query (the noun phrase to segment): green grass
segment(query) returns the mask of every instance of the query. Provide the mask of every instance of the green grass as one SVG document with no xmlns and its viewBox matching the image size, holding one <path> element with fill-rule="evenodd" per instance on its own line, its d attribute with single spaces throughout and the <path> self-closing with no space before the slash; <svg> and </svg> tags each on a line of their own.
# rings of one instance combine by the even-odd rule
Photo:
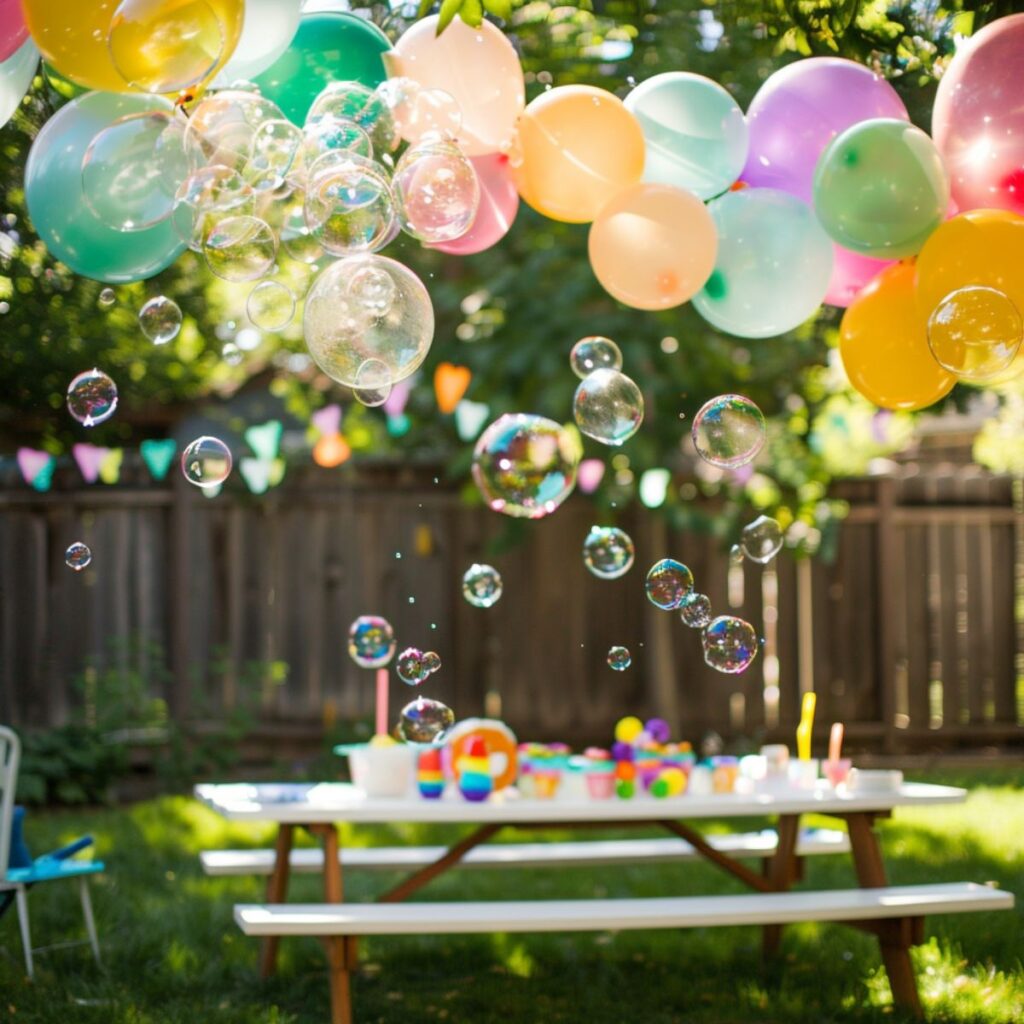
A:
<svg viewBox="0 0 1024 1024">
<path fill-rule="evenodd" d="M 873 939 L 839 926 L 804 925 L 787 929 L 779 962 L 763 967 L 755 928 L 618 934 L 393 938 L 365 941 L 353 991 L 359 1022 L 520 1022 L 534 1024 L 714 1022 L 722 1024 L 898 1021 Z M 262 983 L 256 975 L 257 942 L 241 935 L 231 922 L 232 903 L 262 900 L 262 884 L 254 879 L 204 879 L 196 854 L 202 848 L 269 844 L 271 829 L 227 824 L 186 798 L 166 798 L 123 809 L 77 814 L 29 814 L 29 841 L 38 852 L 89 830 L 109 868 L 93 889 L 106 966 L 97 971 L 84 947 L 40 955 L 36 983 L 24 980 L 14 911 L 0 924 L 0 1021 L 22 1024 L 321 1024 L 329 1018 L 324 954 L 314 939 L 285 940 L 278 977 Z M 881 830 L 893 883 L 953 880 L 993 881 L 1024 896 L 1024 769 L 931 777 L 971 786 L 971 798 L 962 806 L 900 810 Z M 914 953 L 927 1014 L 932 1021 L 1002 1023 L 1024 1020 L 1024 898 L 1015 912 L 929 919 L 926 943 Z M 560 871 L 453 872 L 435 882 L 420 898 L 554 898 L 743 891 L 708 865 L 689 865 Z M 59 883 L 34 889 L 31 898 L 35 944 L 82 935 L 75 890 Z M 343 838 L 352 845 L 450 839 L 452 832 L 405 827 L 352 829 Z M 847 857 L 823 857 L 811 860 L 805 886 L 840 887 L 853 881 Z M 366 900 L 396 880 L 393 876 L 352 873 L 346 880 L 348 898 Z M 292 899 L 320 900 L 316 877 L 293 878 Z"/>
</svg>

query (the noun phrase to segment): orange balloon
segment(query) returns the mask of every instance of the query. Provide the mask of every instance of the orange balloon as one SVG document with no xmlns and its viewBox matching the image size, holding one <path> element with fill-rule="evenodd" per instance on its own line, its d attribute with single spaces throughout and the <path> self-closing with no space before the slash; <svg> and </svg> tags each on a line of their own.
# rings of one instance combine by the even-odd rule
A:
<svg viewBox="0 0 1024 1024">
<path fill-rule="evenodd" d="M 927 339 L 927 317 L 922 315 L 915 299 L 915 269 L 912 263 L 901 263 L 884 269 L 862 290 L 847 309 L 840 326 L 840 356 L 852 386 L 875 405 L 892 410 L 914 411 L 929 406 L 948 394 L 957 379 L 941 367 L 932 355 Z"/>
<path fill-rule="evenodd" d="M 590 228 L 588 247 L 592 269 L 606 291 L 625 305 L 644 310 L 661 310 L 681 305 L 702 288 L 713 271 L 717 252 L 717 229 L 704 203 L 691 192 L 668 185 L 641 182 L 627 188 L 614 197 L 601 211 Z"/>
<path fill-rule="evenodd" d="M 644 166 L 644 139 L 639 122 L 611 92 L 586 85 L 567 85 L 544 92 L 528 105 L 518 121 L 516 138 L 509 154 L 514 180 L 522 198 L 537 211 L 555 220 L 573 223 L 592 222 L 605 204 L 624 188 L 640 180 Z"/>
<path fill-rule="evenodd" d="M 440 412 L 444 414 L 452 414 L 468 389 L 472 376 L 469 368 L 452 364 L 447 362 L 442 362 L 435 370 L 434 380 L 435 394 Z"/>
</svg>

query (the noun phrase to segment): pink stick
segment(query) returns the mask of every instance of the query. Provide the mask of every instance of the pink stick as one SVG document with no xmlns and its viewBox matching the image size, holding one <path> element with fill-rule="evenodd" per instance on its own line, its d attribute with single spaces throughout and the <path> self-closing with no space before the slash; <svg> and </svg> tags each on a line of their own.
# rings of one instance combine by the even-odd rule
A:
<svg viewBox="0 0 1024 1024">
<path fill-rule="evenodd" d="M 844 736 L 844 726 L 840 721 L 832 724 L 831 730 L 829 748 L 829 759 L 833 761 L 839 760 Z"/>
<path fill-rule="evenodd" d="M 387 668 L 379 668 L 376 673 L 376 727 L 375 731 L 377 735 L 388 735 L 388 723 L 389 675 Z"/>
</svg>

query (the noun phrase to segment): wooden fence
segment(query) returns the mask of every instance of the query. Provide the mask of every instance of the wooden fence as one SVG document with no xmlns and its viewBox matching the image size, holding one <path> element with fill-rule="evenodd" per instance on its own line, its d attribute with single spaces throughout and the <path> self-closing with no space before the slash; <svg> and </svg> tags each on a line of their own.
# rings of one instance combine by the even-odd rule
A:
<svg viewBox="0 0 1024 1024">
<path fill-rule="evenodd" d="M 346 629 L 358 613 L 382 613 L 394 624 L 400 644 L 437 650 L 444 667 L 424 688 L 464 717 L 498 709 L 521 737 L 602 740 L 622 713 L 661 713 L 693 739 L 712 729 L 726 736 L 792 736 L 802 689 L 817 690 L 820 729 L 841 718 L 857 744 L 884 751 L 1017 743 L 1024 739 L 1024 523 L 1014 508 L 1011 483 L 968 467 L 850 482 L 839 493 L 851 503 L 834 562 L 794 560 L 784 553 L 773 567 L 731 569 L 718 541 L 698 534 L 670 535 L 661 516 L 635 507 L 619 523 L 635 538 L 638 564 L 620 581 L 599 581 L 584 570 L 579 549 L 595 512 L 584 498 L 575 498 L 547 520 L 522 525 L 524 542 L 496 553 L 492 547 L 510 524 L 490 511 L 463 506 L 456 495 L 415 470 L 294 472 L 282 487 L 261 498 L 228 491 L 211 501 L 178 480 L 166 487 L 90 488 L 40 495 L 20 487 L 0 492 L 0 720 L 22 725 L 56 724 L 66 719 L 77 697 L 72 682 L 87 661 L 138 673 L 165 697 L 173 716 L 195 715 L 239 700 L 247 663 L 286 662 L 286 682 L 264 688 L 261 711 L 270 730 L 318 726 L 324 719 L 369 716 L 373 698 L 372 674 L 358 669 L 346 654 Z M 725 676 L 703 665 L 699 633 L 647 603 L 641 590 L 646 567 L 666 554 L 687 563 L 718 614 L 733 609 L 761 630 L 765 648 L 749 672 Z M 473 609 L 461 596 L 460 577 L 469 563 L 491 560 L 504 576 L 504 597 L 490 610 Z M 78 575 L 63 565 L 64 548 L 78 538 L 92 546 L 94 564 Z M 621 674 L 606 667 L 606 652 L 615 643 L 631 649 L 634 666 Z M 395 680 L 391 701 L 411 698 L 412 692 Z"/>
</svg>

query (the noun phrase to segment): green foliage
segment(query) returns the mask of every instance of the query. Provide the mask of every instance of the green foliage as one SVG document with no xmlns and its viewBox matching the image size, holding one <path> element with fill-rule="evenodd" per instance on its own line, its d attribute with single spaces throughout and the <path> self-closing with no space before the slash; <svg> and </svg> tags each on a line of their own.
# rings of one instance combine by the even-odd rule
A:
<svg viewBox="0 0 1024 1024">
<path fill-rule="evenodd" d="M 127 760 L 123 748 L 107 741 L 98 729 L 79 723 L 74 723 L 53 729 L 37 732 L 26 732 L 22 737 L 22 760 L 19 774 L 17 796 L 19 802 L 32 805 L 94 805 L 109 800 L 111 787 L 127 770 Z"/>
</svg>

